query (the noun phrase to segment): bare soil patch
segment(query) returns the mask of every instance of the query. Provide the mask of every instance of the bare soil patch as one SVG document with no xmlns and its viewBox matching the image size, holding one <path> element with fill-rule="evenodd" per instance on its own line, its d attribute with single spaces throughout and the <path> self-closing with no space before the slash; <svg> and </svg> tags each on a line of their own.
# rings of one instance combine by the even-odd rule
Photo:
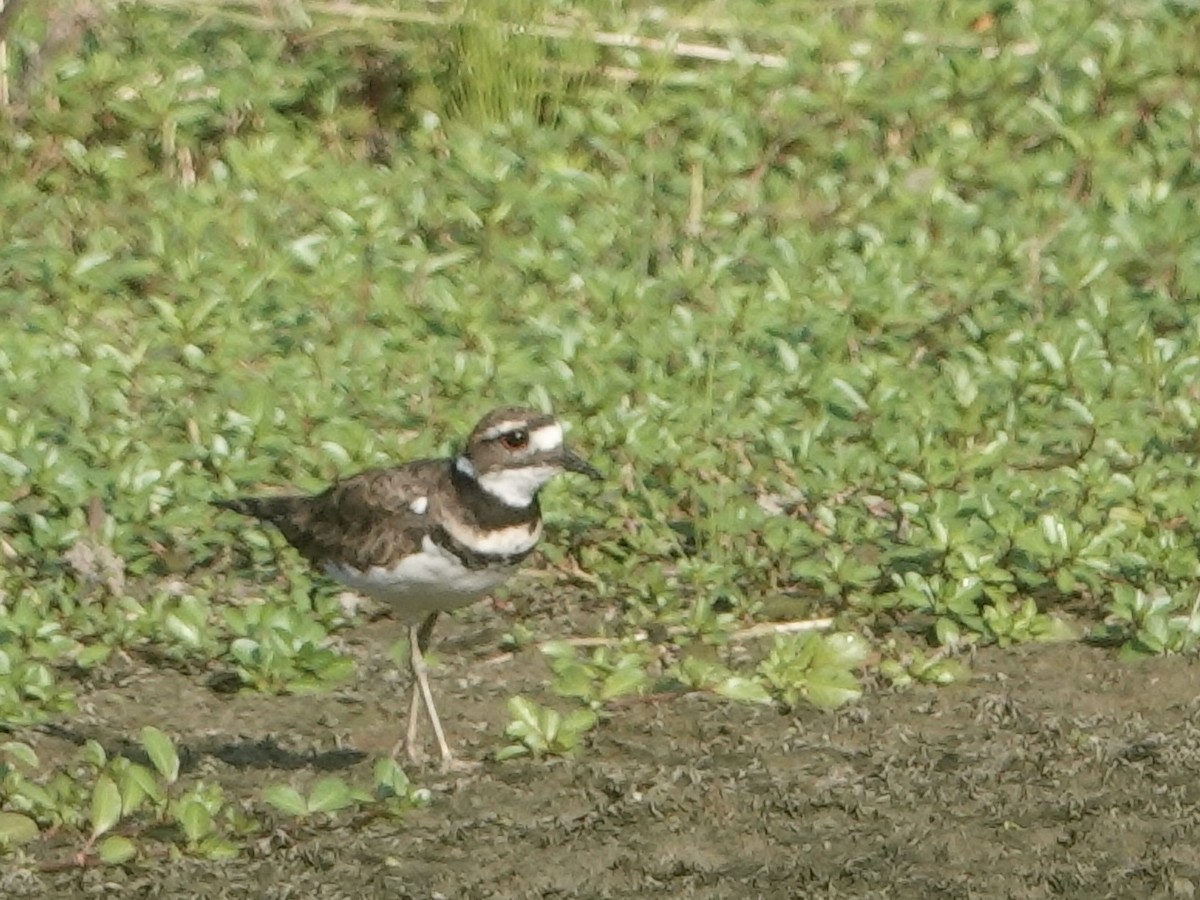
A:
<svg viewBox="0 0 1200 900">
<path fill-rule="evenodd" d="M 1076 644 L 982 651 L 973 662 L 973 680 L 953 688 L 871 692 L 860 704 L 832 715 L 805 708 L 792 715 L 695 696 L 622 705 L 578 760 L 487 762 L 469 775 L 411 774 L 436 792 L 432 805 L 401 820 L 361 821 L 278 835 L 231 863 L 169 860 L 153 868 L 0 874 L 0 894 L 6 897 L 362 898 L 630 898 L 953 897 L 996 898 L 1194 897 L 1200 887 L 1200 714 L 1195 661 L 1178 657 L 1119 664 L 1112 652 Z M 349 636 L 360 670 L 354 682 L 330 694 L 302 697 L 215 693 L 201 673 L 134 666 L 84 690 L 81 713 L 53 727 L 20 735 L 48 758 L 91 736 L 117 749 L 150 723 L 169 731 L 186 750 L 185 763 L 240 797 L 289 778 L 300 785 L 330 770 L 365 781 L 374 756 L 387 752 L 401 727 L 406 686 L 385 655 L 399 627 L 379 622 Z M 501 664 L 487 663 L 504 622 L 486 606 L 442 628 L 436 688 L 445 723 L 462 755 L 483 758 L 500 744 L 507 697 L 519 691 L 549 703 L 548 668 L 533 651 Z"/>
</svg>

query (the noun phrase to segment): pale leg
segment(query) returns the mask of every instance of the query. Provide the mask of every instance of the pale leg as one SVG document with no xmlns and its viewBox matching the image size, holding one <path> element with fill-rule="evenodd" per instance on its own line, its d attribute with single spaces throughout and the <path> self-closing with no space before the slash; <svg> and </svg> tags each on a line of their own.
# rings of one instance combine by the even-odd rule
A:
<svg viewBox="0 0 1200 900">
<path fill-rule="evenodd" d="M 410 668 L 412 679 L 409 717 L 405 736 L 393 750 L 393 756 L 397 755 L 402 744 L 409 760 L 415 764 L 420 763 L 423 757 L 417 740 L 421 707 L 425 708 L 429 715 L 444 765 L 449 766 L 453 761 L 433 700 L 424 658 L 438 613 L 431 613 L 420 625 L 409 625 L 410 649 Z"/>
<path fill-rule="evenodd" d="M 410 686 L 411 701 L 406 734 L 400 741 L 393 750 L 392 756 L 395 757 L 403 747 L 410 762 L 419 763 L 422 755 L 417 742 L 417 737 L 422 700 L 420 692 L 414 679 Z"/>
<path fill-rule="evenodd" d="M 437 616 L 434 612 L 419 626 L 411 626 L 410 631 L 410 661 L 413 677 L 434 731 L 444 766 L 452 764 L 453 756 L 448 746 L 434 703 L 423 655 L 428 643 Z M 411 713 L 418 711 L 415 702 L 410 710 L 410 720 L 414 718 Z M 415 725 L 410 721 L 410 732 L 415 731 Z"/>
</svg>

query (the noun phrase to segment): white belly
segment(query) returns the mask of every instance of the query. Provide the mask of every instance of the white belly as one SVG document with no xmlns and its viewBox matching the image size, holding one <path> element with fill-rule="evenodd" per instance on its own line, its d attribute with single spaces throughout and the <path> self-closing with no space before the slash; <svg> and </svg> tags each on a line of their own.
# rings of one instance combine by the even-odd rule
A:
<svg viewBox="0 0 1200 900">
<path fill-rule="evenodd" d="M 470 569 L 462 565 L 458 558 L 439 547 L 426 536 L 420 552 L 391 567 L 375 566 L 364 571 L 352 567 L 329 563 L 325 565 L 325 573 L 351 588 L 389 605 L 404 618 L 415 618 L 434 611 L 445 611 L 467 605 L 480 599 L 504 583 L 515 571 L 515 566 L 498 569 Z"/>
</svg>

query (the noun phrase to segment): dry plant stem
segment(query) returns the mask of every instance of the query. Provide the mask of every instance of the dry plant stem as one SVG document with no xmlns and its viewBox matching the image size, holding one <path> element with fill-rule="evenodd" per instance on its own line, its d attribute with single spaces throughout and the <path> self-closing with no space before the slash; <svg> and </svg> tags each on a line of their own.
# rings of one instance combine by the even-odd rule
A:
<svg viewBox="0 0 1200 900">
<path fill-rule="evenodd" d="M 676 57 L 723 63 L 740 62 L 767 68 L 785 68 L 788 60 L 781 55 L 733 51 L 722 47 L 697 43 L 671 41 L 634 35 L 604 32 L 587 32 L 582 28 L 551 25 L 531 25 L 523 24 L 510 26 L 511 30 L 537 37 L 559 40 L 577 40 L 583 32 L 588 39 L 601 46 L 665 53 Z M 374 21 L 387 23 L 456 26 L 460 20 L 457 15 L 438 15 L 432 13 L 361 6 L 353 3 L 323 2 L 303 3 L 303 11 L 311 17 L 323 16 L 340 20 L 347 26 L 359 22 Z M 234 9 L 262 11 L 261 0 L 221 0 L 215 3 L 201 3 L 196 0 L 146 0 L 149 6 L 191 9 L 206 14 Z M 280 27 L 281 18 L 243 13 L 237 17 L 245 24 L 266 28 Z"/>
<path fill-rule="evenodd" d="M 786 58 L 780 55 L 730 51 L 724 48 L 710 45 L 670 41 L 633 35 L 597 32 L 589 36 L 594 42 L 603 46 L 664 52 L 674 56 L 718 62 L 736 62 L 743 61 L 757 66 L 769 68 L 784 68 L 787 64 Z M 549 38 L 569 38 L 575 36 L 572 29 L 549 26 L 529 29 L 530 33 Z"/>
<path fill-rule="evenodd" d="M 808 620 L 798 620 L 787 622 L 771 622 L 761 623 L 741 630 L 731 635 L 731 641 L 742 641 L 775 634 L 784 634 L 827 629 L 833 626 L 834 618 L 820 618 Z"/>
<path fill-rule="evenodd" d="M 8 25 L 21 0 L 0 0 L 0 107 L 8 107 L 10 98 L 8 72 L 8 58 L 6 37 Z"/>
</svg>

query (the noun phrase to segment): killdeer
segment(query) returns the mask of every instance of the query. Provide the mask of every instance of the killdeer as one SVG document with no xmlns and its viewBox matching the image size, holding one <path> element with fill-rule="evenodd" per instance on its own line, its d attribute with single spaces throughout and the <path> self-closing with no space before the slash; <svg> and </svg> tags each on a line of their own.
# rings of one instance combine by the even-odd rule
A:
<svg viewBox="0 0 1200 900">
<path fill-rule="evenodd" d="M 391 607 L 409 627 L 410 666 L 414 684 L 404 745 L 410 760 L 420 760 L 417 733 L 422 703 L 429 716 L 444 766 L 454 761 L 432 698 L 424 657 L 438 613 L 474 603 L 504 583 L 535 547 L 543 531 L 537 493 L 554 477 L 566 470 L 599 479 L 601 473 L 564 446 L 563 428 L 553 416 L 525 408 L 503 407 L 488 413 L 471 432 L 461 453 L 453 458 L 417 460 L 397 467 L 374 469 L 340 480 L 319 494 L 252 497 L 213 501 L 216 506 L 272 523 L 308 562 L 336 580 Z"/>
</svg>

